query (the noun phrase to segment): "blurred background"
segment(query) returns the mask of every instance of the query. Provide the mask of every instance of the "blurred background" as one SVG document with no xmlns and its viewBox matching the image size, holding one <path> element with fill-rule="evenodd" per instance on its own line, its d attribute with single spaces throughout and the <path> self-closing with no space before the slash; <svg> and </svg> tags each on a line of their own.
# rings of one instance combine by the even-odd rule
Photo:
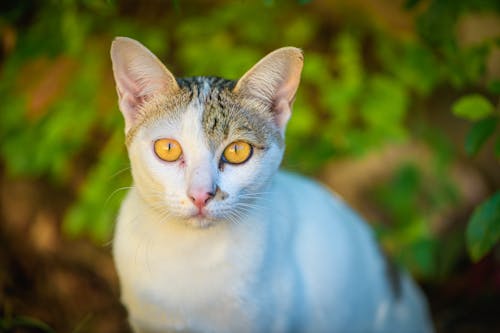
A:
<svg viewBox="0 0 500 333">
<path fill-rule="evenodd" d="M 287 133 L 287 149 L 283 167 L 315 177 L 337 191 L 371 223 L 384 249 L 402 266 L 412 272 L 429 297 L 437 332 L 500 332 L 500 176 L 499 98 L 500 94 L 500 2 L 496 0 L 346 0 L 331 1 L 305 0 L 209 1 L 51 0 L 2 1 L 0 24 L 0 332 L 128 332 L 125 310 L 120 306 L 117 281 L 110 254 L 110 241 L 117 210 L 131 180 L 109 57 L 109 46 L 115 36 L 129 36 L 146 44 L 176 76 L 213 75 L 236 79 L 266 54 L 279 47 L 290 45 L 304 49 L 305 61 L 301 85 Z"/>
</svg>

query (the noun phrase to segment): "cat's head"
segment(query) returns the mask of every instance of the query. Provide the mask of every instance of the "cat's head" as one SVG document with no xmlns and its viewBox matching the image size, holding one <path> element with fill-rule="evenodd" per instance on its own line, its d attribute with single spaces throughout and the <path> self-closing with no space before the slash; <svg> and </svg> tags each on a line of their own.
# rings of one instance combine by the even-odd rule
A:
<svg viewBox="0 0 500 333">
<path fill-rule="evenodd" d="M 300 78 L 303 62 L 300 49 L 289 47 L 278 49 L 262 59 L 237 81 L 233 81 L 211 77 L 200 77 L 176 79 L 154 55 L 140 43 L 132 39 L 120 37 L 115 39 L 111 48 L 111 55 L 119 99 L 119 107 L 124 117 L 127 144 L 135 186 L 143 199 L 165 216 L 183 220 L 195 226 L 206 226 L 219 221 L 236 221 L 253 207 L 252 202 L 261 194 L 280 165 L 284 149 L 284 133 Z"/>
</svg>

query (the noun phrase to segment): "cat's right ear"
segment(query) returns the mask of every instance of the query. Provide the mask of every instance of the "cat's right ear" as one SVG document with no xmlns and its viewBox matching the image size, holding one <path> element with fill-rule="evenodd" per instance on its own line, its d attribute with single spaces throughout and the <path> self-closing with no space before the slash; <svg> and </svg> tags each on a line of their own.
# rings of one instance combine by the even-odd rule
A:
<svg viewBox="0 0 500 333">
<path fill-rule="evenodd" d="M 292 111 L 292 106 L 299 83 L 303 64 L 303 55 L 300 49 L 293 47 L 284 47 L 272 52 L 262 59 L 248 71 L 243 77 L 239 79 L 232 92 L 256 99 L 265 104 L 273 114 L 276 125 L 280 128 L 282 135 L 284 135 L 285 128 Z"/>
<path fill-rule="evenodd" d="M 176 92 L 179 88 L 175 78 L 167 69 L 155 55 L 140 43 L 135 40 L 125 37 L 116 37 L 112 44 L 110 54 L 111 52 L 112 67 L 119 99 L 119 107 L 125 119 L 125 132 L 132 128 L 137 120 L 141 115 L 143 103 L 156 94 L 171 94 Z"/>
</svg>

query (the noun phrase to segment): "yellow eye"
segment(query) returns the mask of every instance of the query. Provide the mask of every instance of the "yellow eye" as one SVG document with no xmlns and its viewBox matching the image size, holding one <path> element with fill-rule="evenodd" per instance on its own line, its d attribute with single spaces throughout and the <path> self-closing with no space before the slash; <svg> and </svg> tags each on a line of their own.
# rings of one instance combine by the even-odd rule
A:
<svg viewBox="0 0 500 333">
<path fill-rule="evenodd" d="M 182 154 L 182 149 L 180 145 L 176 140 L 172 139 L 159 139 L 154 142 L 154 150 L 157 156 L 161 159 L 168 162 L 173 162 L 179 159 Z"/>
<path fill-rule="evenodd" d="M 247 161 L 251 157 L 253 150 L 252 146 L 245 142 L 241 141 L 237 141 L 232 143 L 226 147 L 223 153 L 223 161 L 232 164 L 241 164 Z"/>
</svg>

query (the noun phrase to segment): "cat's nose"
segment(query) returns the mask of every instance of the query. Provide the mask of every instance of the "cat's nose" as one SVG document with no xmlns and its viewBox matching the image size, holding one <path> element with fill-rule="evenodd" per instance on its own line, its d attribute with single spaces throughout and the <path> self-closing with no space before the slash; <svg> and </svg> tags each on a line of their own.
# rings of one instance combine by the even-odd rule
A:
<svg viewBox="0 0 500 333">
<path fill-rule="evenodd" d="M 211 192 L 207 192 L 206 190 L 193 190 L 188 193 L 189 197 L 195 206 L 199 209 L 201 209 L 206 206 L 209 201 L 215 196 L 215 194 Z"/>
</svg>

